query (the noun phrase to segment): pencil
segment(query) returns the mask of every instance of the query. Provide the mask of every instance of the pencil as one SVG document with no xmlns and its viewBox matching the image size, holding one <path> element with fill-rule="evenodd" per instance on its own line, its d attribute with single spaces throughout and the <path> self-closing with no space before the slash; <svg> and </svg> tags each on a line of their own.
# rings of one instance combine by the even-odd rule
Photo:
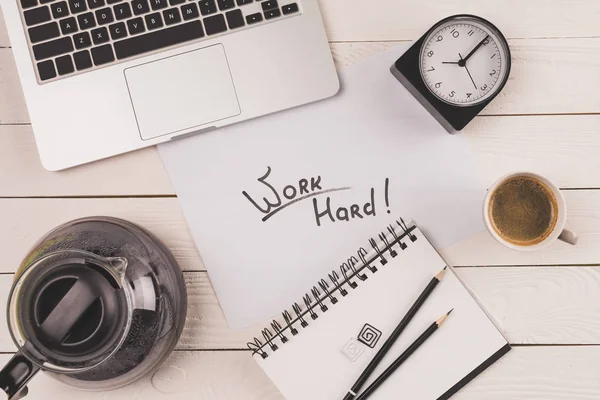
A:
<svg viewBox="0 0 600 400">
<path fill-rule="evenodd" d="M 450 310 L 448 313 L 441 317 L 431 325 L 428 329 L 423 332 L 420 337 L 403 352 L 379 377 L 356 398 L 356 400 L 365 400 L 373 394 L 382 383 L 394 373 L 397 368 L 401 365 L 430 337 L 439 329 L 453 310 Z"/>
<path fill-rule="evenodd" d="M 447 267 L 444 267 L 429 283 L 420 295 L 404 317 L 379 350 L 360 376 L 342 400 L 352 400 L 364 384 L 395 342 L 406 327 L 410 322 L 444 276 Z"/>
</svg>

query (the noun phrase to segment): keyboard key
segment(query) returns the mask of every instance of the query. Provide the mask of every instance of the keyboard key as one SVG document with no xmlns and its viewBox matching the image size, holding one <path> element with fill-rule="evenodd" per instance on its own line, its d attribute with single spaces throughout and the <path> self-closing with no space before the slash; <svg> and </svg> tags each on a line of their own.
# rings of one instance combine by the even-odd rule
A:
<svg viewBox="0 0 600 400">
<path fill-rule="evenodd" d="M 83 32 L 76 34 L 73 38 L 76 49 L 80 49 L 85 48 L 91 46 L 91 40 L 90 36 L 88 32 Z"/>
<path fill-rule="evenodd" d="M 139 17 L 127 21 L 128 30 L 131 35 L 141 33 L 145 31 L 145 28 L 144 23 L 141 17 Z"/>
<path fill-rule="evenodd" d="M 40 2 L 39 0 L 40 4 L 44 4 L 49 3 L 55 1 L 53 0 L 40 0 Z"/>
<path fill-rule="evenodd" d="M 98 45 L 109 41 L 109 35 L 107 30 L 105 27 L 101 27 L 91 31 L 91 33 L 92 39 L 94 44 Z"/>
<path fill-rule="evenodd" d="M 299 10 L 298 6 L 296 3 L 293 3 L 289 4 L 282 6 L 282 11 L 284 15 L 286 15 L 298 12 Z"/>
<path fill-rule="evenodd" d="M 155 13 L 145 16 L 146 25 L 148 29 L 148 30 L 152 30 L 157 29 L 163 27 L 163 22 L 160 13 Z"/>
<path fill-rule="evenodd" d="M 217 0 L 218 4 L 220 10 L 223 11 L 231 9 L 235 7 L 235 3 L 234 0 Z"/>
<path fill-rule="evenodd" d="M 63 19 L 59 21 L 61 29 L 61 31 L 63 35 L 67 35 L 76 32 L 78 30 L 76 21 L 74 17 L 68 17 L 70 18 Z"/>
<path fill-rule="evenodd" d="M 50 21 L 51 20 L 50 11 L 47 6 L 37 8 L 28 10 L 24 12 L 25 21 L 28 26 Z"/>
<path fill-rule="evenodd" d="M 261 13 L 256 13 L 246 16 L 246 22 L 249 24 L 254 24 L 263 21 L 263 17 Z"/>
<path fill-rule="evenodd" d="M 168 10 L 163 11 L 163 17 L 166 25 L 171 25 L 176 23 L 181 22 L 181 17 L 178 9 L 177 8 L 173 8 Z"/>
<path fill-rule="evenodd" d="M 263 11 L 268 11 L 274 9 L 278 9 L 278 4 L 276 0 L 266 0 L 268 1 L 263 1 L 261 4 Z"/>
<path fill-rule="evenodd" d="M 32 43 L 35 43 L 55 38 L 60 35 L 57 22 L 52 22 L 43 25 L 39 25 L 28 29 L 29 36 Z"/>
<path fill-rule="evenodd" d="M 114 22 L 114 19 L 111 8 L 103 8 L 105 9 L 97 10 L 95 13 L 97 21 L 99 25 L 103 25 L 108 24 Z"/>
<path fill-rule="evenodd" d="M 241 10 L 237 9 L 233 10 L 226 13 L 226 17 L 228 25 L 230 29 L 235 29 L 241 27 L 245 25 L 244 18 Z"/>
<path fill-rule="evenodd" d="M 74 72 L 74 68 L 72 60 L 70 55 L 64 55 L 66 56 L 58 57 L 55 61 L 57 70 L 59 75 L 63 75 L 68 74 Z"/>
<path fill-rule="evenodd" d="M 84 50 L 85 51 L 78 52 L 73 54 L 73 58 L 77 69 L 79 71 L 92 67 L 92 63 L 90 55 L 88 51 Z"/>
<path fill-rule="evenodd" d="M 197 20 L 153 32 L 119 41 L 114 43 L 115 52 L 118 59 L 123 59 L 170 46 L 176 44 L 185 42 L 203 37 L 204 33 L 202 27 L 202 23 Z"/>
<path fill-rule="evenodd" d="M 95 9 L 101 7 L 102 7 L 105 5 L 105 1 L 103 0 L 87 0 L 88 5 L 89 9 Z"/>
<path fill-rule="evenodd" d="M 91 51 L 94 64 L 97 66 L 109 63 L 115 60 L 113 50 L 110 44 L 106 45 L 94 48 L 93 47 Z"/>
<path fill-rule="evenodd" d="M 202 0 L 200 2 L 199 1 L 200 11 L 203 16 L 211 14 L 217 12 L 217 7 L 215 1 L 216 0 Z"/>
<path fill-rule="evenodd" d="M 146 13 L 150 11 L 148 3 L 148 0 L 133 0 L 131 3 L 133 9 L 134 15 L 138 15 Z"/>
<path fill-rule="evenodd" d="M 115 4 L 120 2 L 124 0 L 108 0 L 106 1 L 108 5 Z"/>
<path fill-rule="evenodd" d="M 38 4 L 37 0 L 21 0 L 21 5 L 23 9 L 25 9 L 37 6 Z"/>
<path fill-rule="evenodd" d="M 95 18 L 92 12 L 84 14 L 81 14 L 77 16 L 79 27 L 83 30 L 92 28 L 96 26 Z"/>
<path fill-rule="evenodd" d="M 183 20 L 187 20 L 199 17 L 199 12 L 197 7 L 195 3 L 190 3 L 181 7 L 181 11 L 183 16 Z"/>
<path fill-rule="evenodd" d="M 281 16 L 281 13 L 279 9 L 275 9 L 274 10 L 266 11 L 264 14 L 266 20 L 267 18 L 267 20 Z"/>
<path fill-rule="evenodd" d="M 237 0 L 237 5 L 240 6 L 252 3 L 254 1 L 252 0 Z"/>
<path fill-rule="evenodd" d="M 186 0 L 169 0 L 169 4 L 172 6 L 178 5 L 184 3 L 185 3 Z"/>
<path fill-rule="evenodd" d="M 73 51 L 73 45 L 72 41 L 70 37 L 65 37 L 51 41 L 46 42 L 32 46 L 33 53 L 36 60 L 40 60 L 53 57 L 67 53 Z"/>
<path fill-rule="evenodd" d="M 152 10 L 159 10 L 168 7 L 168 3 L 167 0 L 150 0 Z"/>
<path fill-rule="evenodd" d="M 117 5 L 113 6 L 114 14 L 117 20 L 120 20 L 131 17 L 132 14 L 131 9 L 129 3 L 123 3 Z"/>
<path fill-rule="evenodd" d="M 113 40 L 121 39 L 127 36 L 127 31 L 124 22 L 119 22 L 117 23 L 109 26 L 110 35 Z"/>
<path fill-rule="evenodd" d="M 40 78 L 42 81 L 54 78 L 57 76 L 54 64 L 51 60 L 49 60 L 37 64 L 38 71 Z"/>
<path fill-rule="evenodd" d="M 207 35 L 211 35 L 223 32 L 227 30 L 227 28 L 224 16 L 221 14 L 205 18 L 204 19 L 204 23 Z"/>
<path fill-rule="evenodd" d="M 55 19 L 58 19 L 69 15 L 68 5 L 67 5 L 66 1 L 60 1 L 62 2 L 55 3 L 51 5 L 52 15 Z"/>
<path fill-rule="evenodd" d="M 69 4 L 70 8 L 72 14 L 79 13 L 87 10 L 87 7 L 84 0 L 69 0 Z"/>
</svg>

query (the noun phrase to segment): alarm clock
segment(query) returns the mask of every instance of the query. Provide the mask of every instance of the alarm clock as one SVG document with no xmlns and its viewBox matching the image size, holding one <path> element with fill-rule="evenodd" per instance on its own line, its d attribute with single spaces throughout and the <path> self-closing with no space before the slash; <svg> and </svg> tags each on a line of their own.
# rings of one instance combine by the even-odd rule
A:
<svg viewBox="0 0 600 400">
<path fill-rule="evenodd" d="M 398 59 L 391 68 L 391 72 L 407 89 L 434 117 L 448 132 L 453 133 L 461 130 L 498 95 L 507 82 L 511 67 L 511 55 L 507 41 L 501 32 L 489 21 L 473 15 L 455 15 L 439 21 Z"/>
</svg>

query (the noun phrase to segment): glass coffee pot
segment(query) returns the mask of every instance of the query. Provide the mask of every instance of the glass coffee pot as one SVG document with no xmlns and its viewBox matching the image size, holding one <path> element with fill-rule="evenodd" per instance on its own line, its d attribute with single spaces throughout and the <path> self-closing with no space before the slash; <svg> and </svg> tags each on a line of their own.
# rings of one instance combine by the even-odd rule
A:
<svg viewBox="0 0 600 400">
<path fill-rule="evenodd" d="M 19 399 L 27 394 L 27 382 L 40 370 L 48 372 L 57 379 L 76 388 L 92 390 L 108 390 L 123 386 L 136 380 L 158 367 L 172 351 L 183 329 L 187 307 L 187 296 L 182 273 L 173 256 L 160 241 L 148 232 L 127 221 L 105 217 L 96 217 L 77 220 L 60 226 L 42 238 L 25 259 L 17 272 L 9 297 L 7 314 L 10 333 L 19 350 L 0 372 L 0 388 L 6 392 L 8 399 Z"/>
</svg>

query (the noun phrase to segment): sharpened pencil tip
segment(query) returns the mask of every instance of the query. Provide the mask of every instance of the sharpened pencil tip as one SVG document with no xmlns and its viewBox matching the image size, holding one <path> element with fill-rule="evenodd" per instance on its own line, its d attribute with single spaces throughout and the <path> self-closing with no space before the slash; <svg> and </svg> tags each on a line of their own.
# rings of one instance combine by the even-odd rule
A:
<svg viewBox="0 0 600 400">
<path fill-rule="evenodd" d="M 436 276 L 435 278 L 439 281 L 441 281 L 445 273 L 447 267 L 446 267 L 440 271 Z"/>
<path fill-rule="evenodd" d="M 452 312 L 455 309 L 452 309 L 446 314 L 437 320 L 436 323 L 438 326 L 439 327 L 440 327 Z"/>
</svg>

